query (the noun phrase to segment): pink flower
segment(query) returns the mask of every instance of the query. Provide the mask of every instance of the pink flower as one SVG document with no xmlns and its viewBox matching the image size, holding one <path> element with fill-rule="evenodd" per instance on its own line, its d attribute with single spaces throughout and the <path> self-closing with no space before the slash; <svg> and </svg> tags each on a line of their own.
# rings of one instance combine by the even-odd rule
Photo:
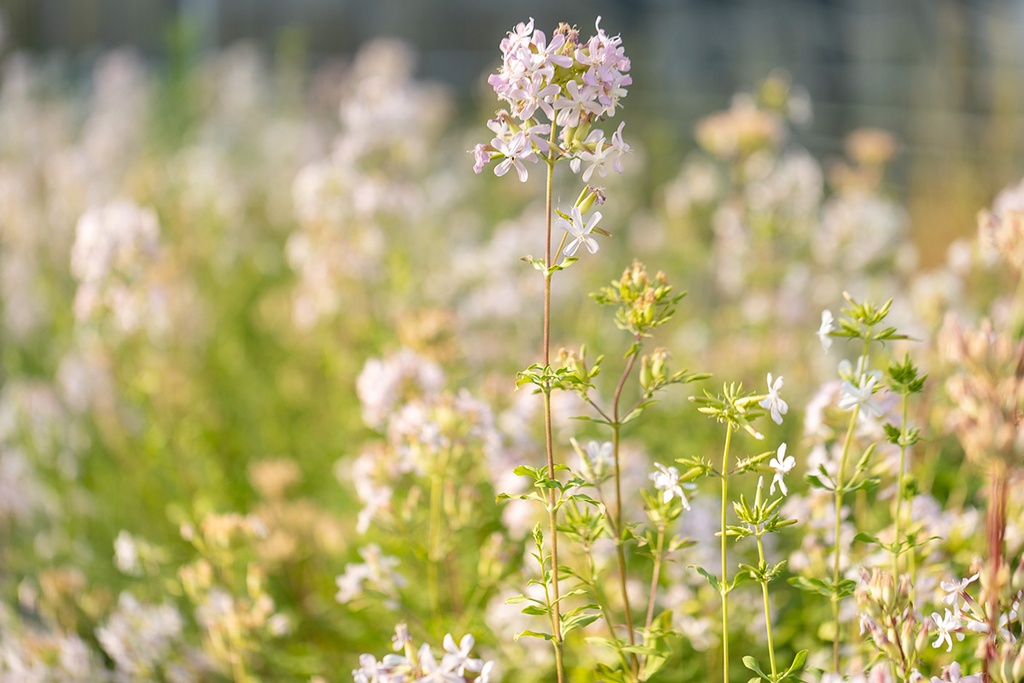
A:
<svg viewBox="0 0 1024 683">
<path fill-rule="evenodd" d="M 522 161 L 529 161 L 536 163 L 537 159 L 525 135 L 521 132 L 515 134 L 507 142 L 498 138 L 494 138 L 491 143 L 497 153 L 506 157 L 495 168 L 495 175 L 502 176 L 506 174 L 510 168 L 515 167 L 521 182 L 525 182 L 528 178 L 528 172 Z"/>
</svg>

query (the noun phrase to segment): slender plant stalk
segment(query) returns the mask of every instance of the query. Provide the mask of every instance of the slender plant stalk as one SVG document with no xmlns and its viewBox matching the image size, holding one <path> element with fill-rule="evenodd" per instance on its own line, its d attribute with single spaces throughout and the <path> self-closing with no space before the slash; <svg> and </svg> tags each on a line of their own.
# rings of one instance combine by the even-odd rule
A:
<svg viewBox="0 0 1024 683">
<path fill-rule="evenodd" d="M 768 581 L 761 581 L 764 612 L 766 627 L 767 641 L 770 663 L 771 673 L 773 678 L 777 676 L 776 660 L 774 650 L 772 625 L 770 613 L 770 608 L 768 586 Z M 763 541 L 761 535 L 756 535 L 756 540 L 760 565 L 765 566 L 765 558 L 763 545 Z"/>
<path fill-rule="evenodd" d="M 897 487 L 894 516 L 894 543 L 897 544 L 892 555 L 892 572 L 894 581 L 898 586 L 900 548 L 902 529 L 902 505 L 904 489 L 904 481 L 906 465 L 906 445 L 908 413 L 908 394 L 904 393 L 902 397 L 902 416 L 899 463 L 897 479 Z"/>
<path fill-rule="evenodd" d="M 733 426 L 731 422 L 727 424 L 727 430 L 721 468 L 721 527 L 720 531 L 721 545 L 721 576 L 722 598 L 722 635 L 723 657 L 723 683 L 729 683 L 729 634 L 728 611 L 728 592 L 725 588 L 728 581 L 727 546 L 727 512 L 728 490 L 729 456 Z"/>
<path fill-rule="evenodd" d="M 627 587 L 627 578 L 623 537 L 621 472 L 620 461 L 620 433 L 621 429 L 619 407 L 624 385 L 634 366 L 638 353 L 632 353 L 616 387 L 613 400 L 612 422 L 615 489 L 615 540 L 620 589 L 624 608 L 628 639 L 631 646 L 636 645 L 632 616 Z M 639 672 L 639 660 L 636 654 L 632 652 L 631 657 L 633 678 L 637 679 Z M 636 341 L 641 341 L 638 334 Z"/>
<path fill-rule="evenodd" d="M 649 633 L 653 620 L 657 588 L 660 580 L 660 573 L 664 549 L 665 523 L 663 520 L 658 523 L 658 533 L 654 557 L 654 564 L 646 618 L 645 623 L 645 634 Z"/>
<path fill-rule="evenodd" d="M 547 167 L 545 197 L 546 205 L 545 228 L 545 268 L 543 326 L 543 365 L 547 368 L 550 364 L 551 288 L 551 272 L 552 260 L 551 245 L 553 202 L 554 150 L 555 126 L 551 126 L 551 147 L 547 159 Z M 564 683 L 565 679 L 563 660 L 560 606 L 558 551 L 556 496 L 554 489 L 548 489 L 548 510 L 551 551 L 552 621 L 552 633 L 558 683 Z M 553 450 L 552 419 L 550 386 L 544 392 L 544 412 L 546 455 L 549 479 L 554 479 L 556 475 Z"/>
<path fill-rule="evenodd" d="M 859 414 L 860 406 L 856 405 L 853 409 L 844 442 L 842 454 L 836 479 L 834 519 L 834 554 L 831 603 L 834 628 L 833 641 L 833 664 L 835 673 L 840 673 L 840 632 L 839 607 L 840 599 L 838 591 L 838 585 L 840 580 L 841 532 L 841 516 L 845 482 L 844 477 L 850 449 L 852 444 L 854 430 Z"/>
<path fill-rule="evenodd" d="M 443 558 L 441 548 L 444 529 L 443 515 L 444 501 L 444 489 L 445 473 L 452 455 L 448 450 L 442 450 L 431 476 L 430 497 L 430 512 L 428 532 L 427 562 L 428 574 L 428 596 L 433 616 L 440 616 L 442 609 L 440 591 L 439 569 Z M 449 577 L 454 576 L 449 572 Z"/>
<path fill-rule="evenodd" d="M 987 588 L 987 602 L 986 606 L 988 629 L 987 643 L 985 648 L 983 672 L 987 681 L 992 666 L 997 664 L 998 651 L 997 651 L 999 623 L 1000 574 L 1003 557 L 1008 489 L 1008 472 L 1001 460 L 994 459 L 990 471 L 990 495 L 987 519 L 987 531 L 989 550 L 989 584 Z"/>
<path fill-rule="evenodd" d="M 428 535 L 427 562 L 428 576 L 428 595 L 432 612 L 435 617 L 439 615 L 441 609 L 439 591 L 438 566 L 438 535 L 440 531 L 441 503 L 440 499 L 442 482 L 440 472 L 434 472 L 431 478 L 430 497 L 430 513 Z"/>
<path fill-rule="evenodd" d="M 614 628 L 614 623 L 610 614 L 606 606 L 606 600 L 597 594 L 597 603 L 609 632 L 610 638 L 614 641 L 617 637 Z M 597 572 L 591 547 L 587 546 L 584 551 L 588 561 L 588 566 L 590 583 L 594 586 L 595 593 L 599 592 L 597 581 Z M 616 648 L 616 651 L 623 669 L 626 670 L 630 668 L 630 663 L 620 649 Z"/>
</svg>

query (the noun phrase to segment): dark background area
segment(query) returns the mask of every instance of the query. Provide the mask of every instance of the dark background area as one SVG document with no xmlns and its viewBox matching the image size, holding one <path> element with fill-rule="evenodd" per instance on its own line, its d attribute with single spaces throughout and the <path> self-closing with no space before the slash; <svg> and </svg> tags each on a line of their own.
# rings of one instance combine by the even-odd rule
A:
<svg viewBox="0 0 1024 683">
<path fill-rule="evenodd" d="M 24 50 L 87 59 L 106 48 L 132 45 L 158 65 L 167 56 L 170 27 L 188 25 L 203 50 L 250 40 L 270 51 L 286 36 L 300 41 L 311 64 L 338 55 L 352 55 L 364 41 L 385 35 L 409 41 L 419 51 L 421 76 L 446 83 L 468 103 L 489 109 L 479 98 L 482 76 L 497 65 L 499 39 L 518 22 L 534 16 L 537 27 L 549 33 L 562 20 L 588 31 L 599 14 L 608 33 L 620 33 L 633 65 L 634 84 L 626 101 L 631 128 L 659 136 L 674 155 L 691 147 L 694 121 L 727 105 L 732 92 L 751 87 L 775 68 L 782 68 L 809 91 L 814 107 L 814 122 L 797 140 L 821 158 L 841 154 L 843 136 L 861 125 L 892 130 L 904 144 L 892 185 L 907 200 L 917 233 L 940 224 L 944 233 L 973 230 L 973 215 L 998 190 L 1024 174 L 1024 2 L 951 0 L 558 0 L 511 3 L 473 0 L 0 0 L 6 30 L 5 51 Z"/>
</svg>

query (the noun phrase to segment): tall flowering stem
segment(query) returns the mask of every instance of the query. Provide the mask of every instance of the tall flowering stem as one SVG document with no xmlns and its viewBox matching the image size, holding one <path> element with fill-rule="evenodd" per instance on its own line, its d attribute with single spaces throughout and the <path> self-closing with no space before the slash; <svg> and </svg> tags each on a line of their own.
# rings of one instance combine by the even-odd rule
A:
<svg viewBox="0 0 1024 683">
<path fill-rule="evenodd" d="M 728 597 L 730 590 L 725 588 L 728 584 L 727 533 L 727 519 L 729 467 L 729 452 L 733 430 L 733 425 L 728 423 L 725 442 L 723 450 L 721 469 L 720 541 L 721 545 L 721 584 L 723 588 L 721 592 L 722 600 L 722 638 L 723 660 L 723 683 L 729 683 L 729 617 Z"/>
<path fill-rule="evenodd" d="M 833 666 L 836 673 L 840 672 L 840 601 L 848 592 L 841 589 L 841 528 L 844 493 L 849 482 L 845 480 L 845 475 L 856 424 L 859 416 L 860 405 L 853 407 L 843 445 L 842 453 L 835 480 L 834 511 L 834 530 L 833 569 L 831 591 L 831 599 L 832 619 L 834 627 L 833 640 Z"/>
<path fill-rule="evenodd" d="M 679 460 L 696 471 L 719 477 L 721 492 L 720 521 L 720 546 L 721 558 L 720 575 L 715 577 L 701 567 L 694 567 L 720 593 L 722 600 L 722 628 L 723 682 L 728 683 L 730 662 L 729 639 L 729 595 L 739 582 L 749 576 L 749 570 L 729 580 L 728 537 L 737 534 L 737 527 L 731 527 L 728 523 L 729 485 L 730 477 L 755 470 L 775 455 L 771 450 L 739 460 L 735 466 L 731 466 L 730 454 L 733 434 L 738 429 L 742 429 L 759 441 L 765 438 L 751 423 L 755 419 L 769 413 L 776 424 L 780 424 L 789 407 L 779 394 L 783 383 L 782 377 L 773 378 L 769 373 L 767 393 L 744 393 L 740 384 L 735 383 L 724 385 L 722 394 L 715 396 L 706 391 L 703 397 L 690 397 L 698 406 L 698 411 L 727 426 L 720 469 L 716 470 L 702 459 Z M 782 448 L 780 457 L 786 452 Z"/>
<path fill-rule="evenodd" d="M 890 548 L 892 557 L 892 574 L 895 582 L 899 582 L 899 558 L 905 551 L 914 554 L 914 543 L 910 538 L 904 543 L 903 534 L 903 513 L 902 504 L 907 495 L 906 485 L 907 467 L 907 450 L 920 440 L 920 431 L 909 426 L 909 395 L 922 392 L 926 376 L 921 376 L 907 354 L 902 363 L 892 363 L 888 369 L 889 380 L 887 385 L 890 392 L 901 395 L 900 426 L 886 424 L 885 429 L 889 442 L 899 447 L 899 462 L 897 476 L 897 485 L 893 516 L 894 522 L 894 537 Z M 914 576 L 910 575 L 910 590 L 913 591 Z M 913 569 L 913 562 L 909 562 L 909 567 Z"/>
<path fill-rule="evenodd" d="M 474 170 L 479 174 L 488 163 L 495 162 L 494 173 L 501 177 L 514 168 L 521 183 L 528 179 L 527 163 L 546 162 L 545 201 L 546 205 L 544 258 L 523 257 L 544 276 L 542 361 L 519 374 L 517 385 L 532 384 L 543 394 L 545 435 L 546 473 L 539 487 L 544 488 L 543 502 L 547 508 L 551 564 L 546 609 L 550 615 L 558 681 L 564 683 L 563 641 L 570 624 L 580 625 L 571 612 L 563 618 L 560 605 L 558 546 L 558 511 L 566 492 L 557 479 L 558 464 L 554 453 L 551 405 L 551 391 L 568 388 L 566 374 L 551 369 L 551 295 L 553 274 L 573 264 L 580 245 L 593 255 L 600 247 L 593 234 L 608 234 L 596 226 L 602 217 L 599 211 L 585 217 L 595 204 L 603 202 L 603 193 L 587 185 L 568 214 L 556 209 L 552 198 L 555 165 L 562 160 L 588 184 L 595 174 L 603 177 L 611 170 L 622 172 L 621 159 L 630 147 L 622 140 L 622 124 L 609 140 L 601 130 L 591 128 L 597 119 L 613 116 L 631 81 L 629 60 L 625 57 L 619 36 L 608 36 L 600 27 L 600 17 L 595 24 L 596 34 L 583 43 L 577 30 L 563 23 L 549 39 L 544 32 L 535 29 L 533 20 L 519 24 L 501 41 L 502 65 L 488 80 L 498 97 L 509 106 L 487 124 L 494 135 L 490 142 L 474 147 Z M 566 231 L 556 252 L 552 253 L 553 218 L 558 214 L 557 226 Z M 531 475 L 537 477 L 540 471 L 532 470 Z"/>
<path fill-rule="evenodd" d="M 647 355 L 641 355 L 645 338 L 650 337 L 653 329 L 666 323 L 674 316 L 675 307 L 684 294 L 675 294 L 662 271 L 650 277 L 642 263 L 635 261 L 620 277 L 592 295 L 598 304 L 616 306 L 615 325 L 632 336 L 631 345 L 626 354 L 626 363 L 615 387 L 610 411 L 603 410 L 584 390 L 580 393 L 600 417 L 599 421 L 612 429 L 612 455 L 615 492 L 614 507 L 608 516 L 607 522 L 615 543 L 619 584 L 628 644 L 637 645 L 631 605 L 627 589 L 626 544 L 629 534 L 624 525 L 621 467 L 621 434 L 623 427 L 633 421 L 651 404 L 656 393 L 671 384 L 692 382 L 705 376 L 684 371 L 669 373 L 667 368 L 668 352 L 660 348 Z M 624 407 L 623 399 L 627 382 L 636 369 L 638 358 L 640 362 L 639 380 L 641 392 L 638 400 L 629 408 Z M 634 652 L 630 652 L 632 679 L 638 680 L 640 669 L 640 657 Z M 648 623 L 653 619 L 651 602 L 648 611 Z M 660 557 L 655 559 L 656 565 L 660 564 Z"/>
<path fill-rule="evenodd" d="M 872 344 L 884 345 L 888 341 L 909 339 L 892 327 L 881 327 L 892 305 L 891 299 L 879 307 L 869 301 L 859 302 L 847 293 L 843 295 L 849 305 L 843 309 L 838 329 L 832 330 L 831 314 L 823 315 L 823 324 L 818 333 L 827 351 L 832 338 L 844 338 L 861 341 L 862 351 L 855 366 L 844 360 L 839 364 L 839 372 L 842 382 L 838 407 L 851 413 L 842 447 L 840 461 L 834 475 L 821 468 L 818 474 L 809 475 L 808 479 L 813 486 L 832 491 L 834 496 L 833 572 L 828 590 L 831 604 L 833 628 L 833 670 L 842 674 L 840 646 L 841 641 L 840 604 L 842 599 L 853 595 L 857 583 L 841 576 L 842 544 L 842 513 L 845 494 L 863 489 L 876 483 L 867 473 L 875 445 L 869 444 L 858 460 L 852 472 L 848 472 L 856 425 L 865 413 L 879 418 L 884 410 L 873 397 L 880 388 L 881 372 L 869 370 L 869 354 Z M 890 427 L 888 434 L 901 434 L 902 430 Z M 892 546 L 894 553 L 901 545 L 897 538 Z"/>
<path fill-rule="evenodd" d="M 549 489 L 547 505 L 551 552 L 552 632 L 557 674 L 559 683 L 564 683 L 564 672 L 560 602 L 556 495 L 554 489 Z M 552 231 L 552 208 L 554 165 L 554 152 L 552 148 L 547 156 L 545 231 L 545 262 L 543 326 L 543 365 L 550 368 L 550 342 L 552 267 L 551 245 Z M 556 477 L 553 440 L 551 397 L 550 388 L 543 392 L 544 405 L 545 445 L 548 476 L 552 480 Z M 550 134 L 553 142 L 554 128 Z"/>
<path fill-rule="evenodd" d="M 765 674 L 755 657 L 747 656 L 743 658 L 744 665 L 763 679 L 778 682 L 786 680 L 803 666 L 808 651 L 799 652 L 789 667 L 780 675 L 774 644 L 768 585 L 780 572 L 786 562 L 780 562 L 771 567 L 767 564 L 763 540 L 764 535 L 776 532 L 797 522 L 782 517 L 779 510 L 788 492 L 783 476 L 796 464 L 794 458 L 785 455 L 786 449 L 784 443 L 779 450 L 779 457 L 771 461 L 770 466 L 776 473 L 770 486 L 767 498 L 763 494 L 763 477 L 759 478 L 753 503 L 749 504 L 744 495 L 733 506 L 740 524 L 727 527 L 728 535 L 740 539 L 753 536 L 757 544 L 758 562 L 756 566 L 740 564 L 740 568 L 753 580 L 761 585 L 762 598 L 769 659 L 770 676 Z M 777 485 L 782 495 L 772 500 Z"/>
</svg>

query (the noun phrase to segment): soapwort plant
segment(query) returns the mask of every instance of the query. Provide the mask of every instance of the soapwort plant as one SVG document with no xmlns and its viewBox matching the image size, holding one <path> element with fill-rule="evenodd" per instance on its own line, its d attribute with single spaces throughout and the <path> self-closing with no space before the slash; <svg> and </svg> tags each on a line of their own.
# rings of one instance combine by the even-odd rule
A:
<svg viewBox="0 0 1024 683">
<path fill-rule="evenodd" d="M 614 115 L 631 82 L 630 65 L 618 36 L 607 36 L 597 19 L 595 35 L 583 42 L 577 29 L 562 23 L 549 40 L 545 32 L 535 29 L 533 20 L 518 24 L 501 42 L 502 65 L 488 80 L 499 99 L 508 106 L 487 123 L 494 135 L 489 144 L 478 144 L 473 151 L 475 172 L 481 172 L 485 165 L 495 160 L 494 174 L 502 176 L 514 168 L 521 182 L 528 181 L 527 163 L 545 162 L 546 170 L 543 258 L 528 256 L 524 259 L 540 272 L 544 277 L 542 359 L 520 374 L 519 384 L 531 383 L 544 398 L 546 476 L 540 477 L 540 470 L 533 470 L 536 486 L 547 492 L 545 505 L 548 513 L 549 575 L 544 570 L 547 555 L 539 550 L 551 623 L 551 633 L 546 635 L 553 645 L 558 682 L 564 683 L 563 642 L 566 631 L 583 625 L 579 621 L 563 621 L 559 563 L 557 515 L 566 486 L 558 481 L 552 430 L 551 393 L 566 383 L 566 372 L 554 370 L 551 361 L 551 295 L 553 275 L 575 263 L 580 245 L 593 255 L 600 247 L 593 234 L 609 235 L 598 226 L 603 214 L 591 209 L 604 201 L 604 193 L 588 184 L 567 212 L 553 206 L 553 185 L 556 165 L 565 161 L 575 174 L 586 164 L 582 177 L 587 184 L 595 174 L 606 176 L 609 169 L 621 171 L 621 159 L 629 149 L 622 136 L 622 123 L 609 140 L 594 124 L 601 118 Z M 552 231 L 556 225 L 565 231 L 556 250 L 552 253 Z"/>
</svg>

